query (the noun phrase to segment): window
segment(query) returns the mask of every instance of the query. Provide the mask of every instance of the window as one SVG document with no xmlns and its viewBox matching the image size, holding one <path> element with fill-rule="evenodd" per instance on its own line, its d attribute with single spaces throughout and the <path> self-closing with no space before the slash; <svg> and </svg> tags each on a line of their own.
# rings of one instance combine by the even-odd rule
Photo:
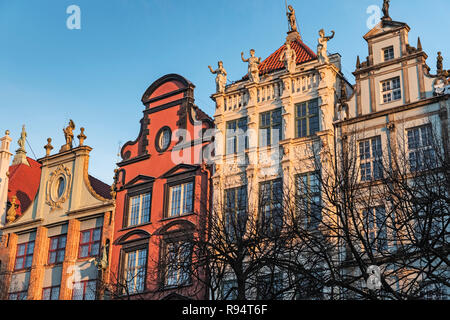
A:
<svg viewBox="0 0 450 320">
<path fill-rule="evenodd" d="M 385 61 L 393 60 L 394 58 L 394 50 L 393 46 L 389 46 L 391 47 L 388 47 L 384 49 L 383 48 L 384 60 Z"/>
<path fill-rule="evenodd" d="M 169 147 L 171 142 L 172 137 L 172 133 L 169 127 L 163 127 L 158 133 L 156 137 L 156 141 L 155 145 L 158 152 L 162 152 L 166 151 Z"/>
<path fill-rule="evenodd" d="M 247 216 L 247 186 L 243 186 L 241 187 L 225 190 L 225 218 L 226 230 L 229 237 L 233 241 L 238 237 L 242 237 L 245 232 L 246 228 Z"/>
<path fill-rule="evenodd" d="M 49 251 L 48 264 L 52 264 L 61 263 L 64 261 L 66 242 L 67 235 L 61 235 L 54 237 L 50 238 L 50 244 Z"/>
<path fill-rule="evenodd" d="M 260 114 L 260 147 L 264 147 L 273 145 L 277 145 L 282 139 L 282 122 L 281 109 L 275 110 Z"/>
<path fill-rule="evenodd" d="M 93 257 L 97 257 L 99 255 L 100 251 L 101 236 L 102 228 L 96 228 L 88 230 L 81 232 L 80 243 L 79 258 Z"/>
<path fill-rule="evenodd" d="M 64 193 L 65 189 L 65 181 L 64 177 L 60 177 L 59 180 L 58 185 L 57 196 L 58 194 L 58 199 L 62 197 Z"/>
<path fill-rule="evenodd" d="M 383 155 L 381 141 L 381 136 L 376 137 L 359 142 L 360 164 L 360 176 L 361 181 L 370 181 L 374 179 L 377 180 L 383 178 L 383 168 L 382 157 Z"/>
<path fill-rule="evenodd" d="M 245 151 L 249 146 L 247 132 L 247 118 L 243 118 L 228 122 L 227 121 L 226 141 L 226 154 L 228 155 L 232 154 L 241 153 Z"/>
<path fill-rule="evenodd" d="M 313 100 L 296 105 L 296 138 L 307 137 L 316 134 L 319 130 L 319 117 L 318 98 Z"/>
<path fill-rule="evenodd" d="M 224 280 L 222 286 L 222 299 L 227 300 L 237 300 L 238 296 L 237 285 L 237 281 L 235 280 Z"/>
<path fill-rule="evenodd" d="M 297 199 L 298 201 L 297 206 L 303 222 L 306 229 L 316 229 L 321 221 L 322 220 L 321 213 L 321 199 L 320 182 L 316 172 L 311 173 L 303 174 L 297 176 Z"/>
<path fill-rule="evenodd" d="M 401 91 L 400 81 L 400 77 L 396 77 L 396 78 L 381 82 L 382 89 L 383 103 L 388 103 L 394 101 L 400 100 L 402 96 Z"/>
<path fill-rule="evenodd" d="M 435 152 L 433 148 L 433 144 L 432 129 L 431 125 L 425 125 L 427 126 L 418 127 L 407 130 L 408 142 L 409 162 L 411 171 L 416 171 L 423 170 L 427 168 L 432 168 L 436 166 Z"/>
<path fill-rule="evenodd" d="M 75 283 L 74 284 L 74 285 L 72 293 L 72 300 L 95 300 L 96 298 L 96 280 L 84 280 L 86 281 L 82 281 Z"/>
<path fill-rule="evenodd" d="M 191 244 L 186 242 L 178 241 L 180 242 L 170 242 L 166 244 L 165 253 L 165 260 L 164 258 L 166 272 L 165 277 L 165 286 L 172 287 L 172 286 L 176 287 L 189 284 L 190 283 L 191 261 L 192 257 L 191 252 Z"/>
<path fill-rule="evenodd" d="M 257 300 L 278 300 L 282 298 L 282 293 L 281 293 L 283 286 L 283 281 L 282 276 L 279 272 L 275 274 L 271 274 L 258 277 L 257 282 Z"/>
<path fill-rule="evenodd" d="M 364 227 L 366 231 L 368 236 L 369 246 L 372 250 L 377 250 L 382 251 L 386 250 L 388 246 L 387 226 L 387 222 L 386 209 L 382 206 L 372 208 L 363 211 Z"/>
<path fill-rule="evenodd" d="M 145 288 L 146 271 L 147 261 L 147 248 L 145 248 L 125 253 L 124 270 L 124 278 L 126 282 L 126 288 L 128 289 L 128 293 L 132 294 L 144 292 Z"/>
<path fill-rule="evenodd" d="M 282 201 L 283 188 L 282 187 L 282 182 L 281 178 L 276 180 L 260 183 L 260 203 L 261 217 L 260 217 L 263 228 L 270 235 L 277 235 L 281 230 L 283 222 Z"/>
<path fill-rule="evenodd" d="M 194 185 L 193 181 L 188 183 L 185 183 L 169 187 L 169 198 L 168 217 L 175 217 L 191 213 L 193 212 L 194 192 Z"/>
<path fill-rule="evenodd" d="M 55 286 L 53 287 L 48 287 L 43 289 L 42 298 L 42 300 L 59 300 L 60 286 Z"/>
<path fill-rule="evenodd" d="M 128 226 L 134 226 L 144 224 L 150 222 L 150 215 L 152 196 L 151 192 L 146 193 L 130 197 L 129 202 Z"/>
<path fill-rule="evenodd" d="M 9 293 L 8 295 L 8 299 L 11 300 L 27 300 L 27 291 L 28 293 L 27 289 L 26 291 L 17 292 Z"/>
<path fill-rule="evenodd" d="M 15 271 L 26 269 L 31 267 L 32 263 L 35 242 L 33 241 L 27 243 L 21 244 L 17 246 L 17 250 L 15 264 Z"/>
</svg>

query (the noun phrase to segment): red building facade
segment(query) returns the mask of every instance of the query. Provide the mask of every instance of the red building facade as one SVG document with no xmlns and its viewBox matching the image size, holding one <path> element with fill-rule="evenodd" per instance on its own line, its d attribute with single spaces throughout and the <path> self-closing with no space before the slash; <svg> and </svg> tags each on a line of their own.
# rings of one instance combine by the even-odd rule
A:
<svg viewBox="0 0 450 320">
<path fill-rule="evenodd" d="M 143 95 L 142 102 L 145 107 L 138 138 L 134 141 L 126 143 L 121 150 L 122 161 L 116 171 L 114 189 L 116 193 L 116 214 L 111 262 L 111 280 L 110 287 L 116 298 L 155 299 L 207 299 L 207 291 L 199 277 L 189 272 L 192 259 L 190 238 L 204 234 L 206 217 L 210 207 L 211 193 L 210 182 L 211 172 L 203 158 L 211 144 L 206 131 L 213 128 L 213 121 L 194 104 L 194 85 L 179 75 L 171 74 L 163 77 L 152 84 Z"/>
</svg>

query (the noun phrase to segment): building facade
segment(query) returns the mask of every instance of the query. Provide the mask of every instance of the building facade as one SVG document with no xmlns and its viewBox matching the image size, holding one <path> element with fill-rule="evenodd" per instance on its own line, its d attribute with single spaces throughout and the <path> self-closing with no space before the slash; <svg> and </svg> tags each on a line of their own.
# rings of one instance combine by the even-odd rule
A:
<svg viewBox="0 0 450 320">
<path fill-rule="evenodd" d="M 198 274 L 190 270 L 192 255 L 188 244 L 194 236 L 205 235 L 205 219 L 209 211 L 211 193 L 210 182 L 211 171 L 202 158 L 210 141 L 206 131 L 214 126 L 212 120 L 194 104 L 194 85 L 179 75 L 169 74 L 156 81 L 147 89 L 142 98 L 145 107 L 138 138 L 125 144 L 122 149 L 121 154 L 123 161 L 119 163 L 115 178 L 116 213 L 110 290 L 116 299 L 152 299 L 206 299 L 206 291 Z"/>
<path fill-rule="evenodd" d="M 79 145 L 73 148 L 73 143 L 75 124 L 71 121 L 65 132 L 66 142 L 56 154 L 51 154 L 52 147 L 50 138 L 46 147 L 46 156 L 36 161 L 26 156 L 25 145 L 27 132 L 23 129 L 16 154 L 12 164 L 9 168 L 9 185 L 7 189 L 8 208 L 1 217 L 3 238 L 1 250 L 5 253 L 2 260 L 7 298 L 11 300 L 93 300 L 101 297 L 101 284 L 108 278 L 107 262 L 112 234 L 114 207 L 110 192 L 110 186 L 89 175 L 89 154 L 92 148 L 84 145 L 85 136 L 83 127 L 79 136 Z M 2 140 L 9 141 L 7 136 Z"/>
</svg>

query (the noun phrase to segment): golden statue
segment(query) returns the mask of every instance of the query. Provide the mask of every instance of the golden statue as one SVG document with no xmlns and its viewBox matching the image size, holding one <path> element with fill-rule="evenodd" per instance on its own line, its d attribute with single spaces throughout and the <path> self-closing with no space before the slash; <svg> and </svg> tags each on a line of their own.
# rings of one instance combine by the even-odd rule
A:
<svg viewBox="0 0 450 320">
<path fill-rule="evenodd" d="M 17 214 L 16 210 L 18 206 L 16 203 L 17 199 L 16 195 L 15 197 L 14 195 L 11 200 L 11 206 L 7 213 L 7 218 L 6 216 L 7 223 L 11 223 L 15 221 L 16 220 L 16 216 Z"/>
</svg>

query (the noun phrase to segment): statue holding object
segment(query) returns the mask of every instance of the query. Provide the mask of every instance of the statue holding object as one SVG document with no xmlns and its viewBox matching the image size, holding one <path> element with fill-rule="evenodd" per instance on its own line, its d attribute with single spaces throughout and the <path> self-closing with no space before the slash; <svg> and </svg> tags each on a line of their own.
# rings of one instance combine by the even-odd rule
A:
<svg viewBox="0 0 450 320">
<path fill-rule="evenodd" d="M 222 93 L 224 93 L 227 80 L 227 73 L 223 66 L 223 62 L 219 60 L 218 65 L 218 69 L 214 70 L 211 66 L 208 66 L 212 74 L 216 74 L 216 88 L 217 92 Z"/>
<path fill-rule="evenodd" d="M 243 62 L 248 63 L 248 75 L 251 82 L 258 83 L 260 82 L 259 73 L 259 66 L 261 63 L 261 58 L 256 58 L 255 55 L 255 50 L 251 48 L 250 53 L 250 57 L 247 59 L 244 58 L 244 54 L 245 53 L 241 52 L 241 58 Z"/>
</svg>

